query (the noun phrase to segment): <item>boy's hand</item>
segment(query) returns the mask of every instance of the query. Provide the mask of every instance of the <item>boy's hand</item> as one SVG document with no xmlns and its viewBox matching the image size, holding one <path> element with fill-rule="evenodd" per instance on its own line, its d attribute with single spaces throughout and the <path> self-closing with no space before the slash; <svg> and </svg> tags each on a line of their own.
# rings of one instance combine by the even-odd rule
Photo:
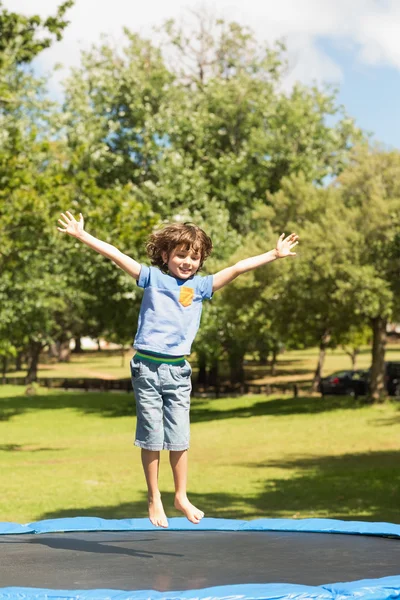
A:
<svg viewBox="0 0 400 600">
<path fill-rule="evenodd" d="M 74 237 L 79 238 L 82 234 L 84 230 L 84 219 L 82 214 L 80 212 L 80 218 L 78 222 L 68 210 L 66 213 L 61 213 L 61 217 L 58 221 L 63 227 L 57 227 L 58 230 L 63 233 L 66 233 Z"/>
<path fill-rule="evenodd" d="M 285 234 L 283 233 L 278 240 L 275 251 L 277 258 L 282 258 L 288 256 L 296 256 L 296 253 L 291 250 L 298 244 L 298 235 L 294 233 L 285 238 Z"/>
</svg>

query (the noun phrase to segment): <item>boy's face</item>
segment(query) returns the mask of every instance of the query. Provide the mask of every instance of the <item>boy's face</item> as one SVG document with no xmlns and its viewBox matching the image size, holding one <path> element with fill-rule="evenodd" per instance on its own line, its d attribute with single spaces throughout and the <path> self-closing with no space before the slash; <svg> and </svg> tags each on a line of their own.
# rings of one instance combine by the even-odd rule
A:
<svg viewBox="0 0 400 600">
<path fill-rule="evenodd" d="M 163 259 L 167 264 L 169 272 L 174 276 L 180 279 L 187 279 L 196 273 L 199 268 L 201 260 L 201 256 L 200 252 L 193 249 L 188 250 L 184 247 L 176 247 L 171 253 L 169 258 L 166 253 L 163 253 Z"/>
</svg>

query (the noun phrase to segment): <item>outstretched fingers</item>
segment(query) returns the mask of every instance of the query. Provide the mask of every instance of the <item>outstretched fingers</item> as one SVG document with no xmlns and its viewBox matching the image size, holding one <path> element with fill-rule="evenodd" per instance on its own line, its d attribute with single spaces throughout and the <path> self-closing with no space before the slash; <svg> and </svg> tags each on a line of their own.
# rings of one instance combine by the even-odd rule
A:
<svg viewBox="0 0 400 600">
<path fill-rule="evenodd" d="M 71 224 L 72 223 L 76 222 L 75 218 L 74 217 L 71 213 L 70 211 L 66 211 L 62 213 L 61 214 L 61 218 L 58 219 L 58 223 L 62 226 L 57 228 L 59 231 L 64 233 L 68 233 L 68 228 Z M 80 219 L 83 223 L 83 217 L 84 216 L 80 215 Z"/>
<path fill-rule="evenodd" d="M 290 235 L 286 237 L 285 242 L 292 242 L 297 241 L 299 236 L 295 233 L 291 233 Z M 285 235 L 284 233 L 283 235 Z"/>
<path fill-rule="evenodd" d="M 277 248 L 281 256 L 296 256 L 296 253 L 292 251 L 294 247 L 298 244 L 299 237 L 296 233 L 292 233 L 285 238 L 286 233 L 282 233 L 279 239 L 277 244 Z"/>
<path fill-rule="evenodd" d="M 65 215 L 61 215 L 63 216 L 65 220 L 64 220 L 61 218 L 58 219 L 58 223 L 63 227 L 57 227 L 58 230 L 62 232 L 67 232 L 68 222 L 68 221 L 65 217 Z"/>
</svg>

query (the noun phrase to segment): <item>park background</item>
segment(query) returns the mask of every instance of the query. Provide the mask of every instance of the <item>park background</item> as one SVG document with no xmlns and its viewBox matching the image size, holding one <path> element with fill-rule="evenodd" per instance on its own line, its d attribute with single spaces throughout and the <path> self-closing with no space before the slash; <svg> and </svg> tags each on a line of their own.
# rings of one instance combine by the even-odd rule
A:
<svg viewBox="0 0 400 600">
<path fill-rule="evenodd" d="M 33 16 L 24 3 L 2 4 L 0 16 L 0 178 L 0 353 L 3 385 L 0 389 L 0 454 L 4 520 L 25 520 L 78 514 L 114 517 L 143 516 L 147 510 L 138 456 L 131 448 L 134 426 L 134 410 L 132 394 L 64 392 L 31 384 L 41 375 L 118 378 L 127 370 L 141 296 L 133 281 L 105 259 L 55 230 L 60 211 L 83 212 L 87 230 L 143 262 L 148 232 L 166 221 L 195 221 L 211 235 L 215 248 L 203 271 L 209 274 L 242 258 L 272 249 L 280 232 L 297 231 L 301 240 L 296 259 L 280 261 L 241 277 L 206 305 L 192 358 L 196 380 L 204 386 L 252 381 L 282 384 L 278 394 L 194 399 L 192 412 L 191 497 L 211 516 L 254 518 L 260 516 L 324 516 L 399 521 L 399 404 L 385 399 L 384 362 L 400 359 L 396 335 L 386 338 L 400 320 L 400 163 L 397 113 L 390 128 L 382 126 L 391 109 L 398 78 L 398 48 L 391 32 L 400 17 L 393 3 L 355 2 L 352 14 L 365 28 L 335 36 L 332 29 L 324 33 L 344 54 L 352 44 L 372 69 L 385 68 L 358 103 L 364 108 L 381 91 L 379 104 L 370 106 L 384 139 L 370 133 L 340 101 L 341 89 L 316 73 L 312 44 L 308 49 L 310 73 L 296 80 L 296 48 L 291 37 L 258 28 L 200 6 L 173 19 L 154 22 L 155 34 L 138 33 L 134 21 L 118 33 L 98 38 L 69 69 L 50 73 L 49 56 L 59 48 L 82 1 L 46 4 L 47 13 Z M 370 398 L 320 398 L 315 392 L 323 372 L 355 366 L 372 369 Z M 77 351 L 84 336 L 114 344 L 117 352 L 69 353 L 72 339 Z M 381 35 L 373 38 L 368 18 L 375 7 Z M 173 486 L 164 468 L 161 479 L 168 506 Z M 17 387 L 6 382 L 22 374 L 27 385 Z"/>
</svg>

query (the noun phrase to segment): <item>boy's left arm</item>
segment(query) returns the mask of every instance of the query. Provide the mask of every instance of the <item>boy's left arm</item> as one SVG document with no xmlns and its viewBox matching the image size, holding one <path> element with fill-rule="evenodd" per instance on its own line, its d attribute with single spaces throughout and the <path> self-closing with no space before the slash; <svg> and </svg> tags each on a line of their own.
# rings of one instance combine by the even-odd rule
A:
<svg viewBox="0 0 400 600">
<path fill-rule="evenodd" d="M 282 234 L 279 238 L 275 249 L 260 255 L 248 258 L 240 261 L 234 265 L 220 271 L 213 276 L 213 286 L 212 291 L 214 292 L 220 289 L 232 281 L 237 277 L 242 274 L 255 269 L 279 258 L 283 258 L 289 256 L 296 256 L 296 253 L 292 251 L 298 242 L 298 238 L 297 234 L 293 233 L 285 238 L 285 234 Z"/>
</svg>

